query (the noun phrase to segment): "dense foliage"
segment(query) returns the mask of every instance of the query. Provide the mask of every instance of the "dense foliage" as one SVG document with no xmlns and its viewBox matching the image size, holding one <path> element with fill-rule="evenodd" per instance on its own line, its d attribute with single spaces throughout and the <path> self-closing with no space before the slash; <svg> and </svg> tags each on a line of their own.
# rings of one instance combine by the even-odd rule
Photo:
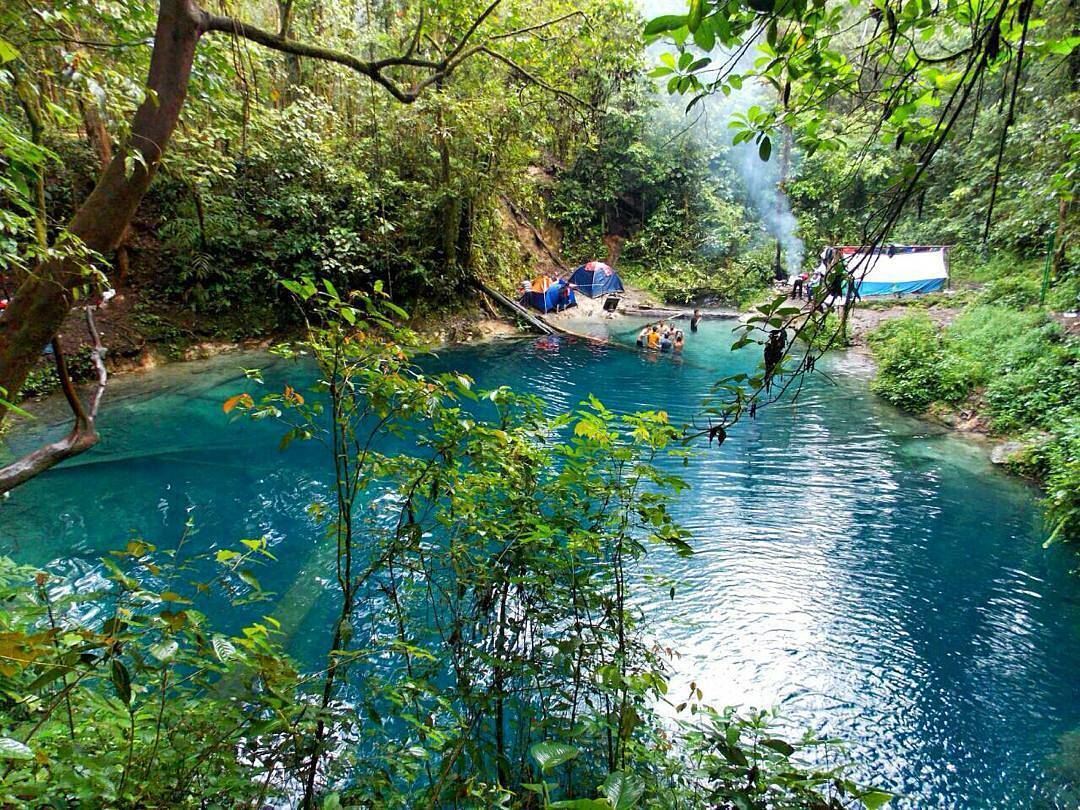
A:
<svg viewBox="0 0 1080 810">
<path fill-rule="evenodd" d="M 200 44 L 179 131 L 139 217 L 108 272 L 114 287 L 137 286 L 143 308 L 180 321 L 199 332 L 261 333 L 296 321 L 275 280 L 310 272 L 359 289 L 380 278 L 400 301 L 456 301 L 469 277 L 516 279 L 529 259 L 507 235 L 503 198 L 527 205 L 536 196 L 525 169 L 552 153 L 569 157 L 591 140 L 592 123 L 615 86 L 638 66 L 638 50 L 603 47 L 608 41 L 636 42 L 640 23 L 629 6 L 614 0 L 588 17 L 559 2 L 502 6 L 485 19 L 485 51 L 413 104 L 403 104 L 368 79 L 323 61 L 298 59 L 240 39 L 205 38 Z M 142 100 L 156 3 L 136 0 L 99 8 L 49 0 L 38 8 L 6 11 L 0 74 L 0 132 L 7 153 L 3 191 L 15 208 L 5 211 L 0 270 L 8 294 L 33 259 L 39 221 L 53 242 L 91 189 L 105 159 L 123 145 L 132 109 Z M 447 47 L 485 7 L 461 4 L 422 10 L 379 4 L 249 3 L 233 7 L 235 13 L 273 29 L 287 24 L 290 37 L 353 53 L 376 54 L 394 50 L 424 23 L 429 51 Z M 31 185 L 40 179 L 44 190 L 40 205 Z"/>
<path fill-rule="evenodd" d="M 564 248 L 576 256 L 600 255 L 618 261 L 622 273 L 667 301 L 682 303 L 708 298 L 738 305 L 761 293 L 772 273 L 773 248 L 747 197 L 745 184 L 731 169 L 727 145 L 720 139 L 707 139 L 690 130 L 678 110 L 650 95 L 647 81 L 640 79 L 622 89 L 598 124 L 595 141 L 579 151 L 575 159 L 558 174 L 547 209 L 549 216 L 562 227 Z"/>
</svg>

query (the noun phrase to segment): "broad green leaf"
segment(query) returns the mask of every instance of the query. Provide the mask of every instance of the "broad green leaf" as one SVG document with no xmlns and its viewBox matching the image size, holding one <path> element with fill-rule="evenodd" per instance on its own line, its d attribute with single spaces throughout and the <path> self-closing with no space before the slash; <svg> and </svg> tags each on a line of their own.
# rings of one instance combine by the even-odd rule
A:
<svg viewBox="0 0 1080 810">
<path fill-rule="evenodd" d="M 766 135 L 761 141 L 759 145 L 759 156 L 761 160 L 767 162 L 771 155 L 772 146 L 771 139 Z"/>
<path fill-rule="evenodd" d="M 644 28 L 644 35 L 649 36 L 677 29 L 688 23 L 685 15 L 664 15 L 656 18 L 649 21 Z"/>
<path fill-rule="evenodd" d="M 878 790 L 872 790 L 863 794 L 859 797 L 864 806 L 868 810 L 878 810 L 886 805 L 894 798 L 892 794 Z"/>
<path fill-rule="evenodd" d="M 0 37 L 0 65 L 18 58 L 19 52 L 11 43 Z"/>
<path fill-rule="evenodd" d="M 766 739 L 761 741 L 761 745 L 786 756 L 790 756 L 795 752 L 795 748 L 787 742 L 780 739 Z"/>
<path fill-rule="evenodd" d="M 218 659 L 223 662 L 236 658 L 237 654 L 236 648 L 230 640 L 222 636 L 215 636 L 212 641 L 212 647 Z"/>
<path fill-rule="evenodd" d="M 709 52 L 715 47 L 716 41 L 716 37 L 712 25 L 710 25 L 708 19 L 703 24 L 698 27 L 693 36 L 695 44 L 704 51 Z"/>
<path fill-rule="evenodd" d="M 689 13 L 686 20 L 687 27 L 691 33 L 696 32 L 701 24 L 703 18 L 705 7 L 705 0 L 690 0 L 689 9 Z"/>
<path fill-rule="evenodd" d="M 541 768 L 545 772 L 578 756 L 580 752 L 579 749 L 569 744 L 557 741 L 545 741 L 533 745 L 530 749 L 530 754 Z"/>
<path fill-rule="evenodd" d="M 17 740 L 6 737 L 0 737 L 0 759 L 15 760 L 31 760 L 34 756 L 33 751 L 25 744 Z"/>
<path fill-rule="evenodd" d="M 163 662 L 171 660 L 175 655 L 179 648 L 178 644 L 174 639 L 157 643 L 150 646 L 149 651 L 154 657 Z"/>
<path fill-rule="evenodd" d="M 126 705 L 130 706 L 132 696 L 130 675 L 125 665 L 119 659 L 113 658 L 111 666 L 111 680 L 121 701 Z"/>
<path fill-rule="evenodd" d="M 602 786 L 602 792 L 608 800 L 613 810 L 627 810 L 634 807 L 644 792 L 645 788 L 644 780 L 635 773 L 624 771 L 610 773 Z"/>
</svg>

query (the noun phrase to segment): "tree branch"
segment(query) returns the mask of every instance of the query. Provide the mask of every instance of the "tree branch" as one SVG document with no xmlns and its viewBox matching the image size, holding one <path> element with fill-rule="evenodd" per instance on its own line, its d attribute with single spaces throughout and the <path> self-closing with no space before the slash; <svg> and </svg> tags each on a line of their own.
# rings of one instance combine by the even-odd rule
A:
<svg viewBox="0 0 1080 810">
<path fill-rule="evenodd" d="M 73 456 L 79 455 L 97 444 L 99 437 L 95 424 L 96 418 L 108 379 L 104 359 L 105 350 L 95 323 L 92 305 L 85 308 L 87 326 L 92 342 L 91 356 L 97 373 L 97 382 L 91 396 L 89 409 L 84 408 L 72 382 L 58 339 L 53 340 L 54 360 L 62 391 L 74 414 L 74 423 L 70 431 L 64 438 L 42 446 L 0 469 L 0 492 L 6 492 Z"/>
<path fill-rule="evenodd" d="M 548 21 L 525 27 L 502 34 L 495 35 L 490 37 L 491 40 L 498 40 L 510 38 L 550 27 L 578 15 L 588 21 L 588 16 L 583 12 L 579 10 L 575 10 L 561 16 Z"/>
<path fill-rule="evenodd" d="M 446 64 L 407 56 L 386 58 L 378 61 L 365 61 L 345 52 L 288 39 L 233 18 L 215 15 L 203 11 L 200 26 L 204 32 L 222 32 L 247 39 L 270 49 L 303 57 L 339 64 L 369 78 L 381 86 L 402 103 L 411 103 L 417 99 L 416 92 L 401 87 L 392 80 L 382 74 L 383 69 L 396 66 L 408 66 L 421 67 L 446 72 Z"/>
<path fill-rule="evenodd" d="M 485 19 L 492 14 L 502 0 L 492 0 L 491 4 L 484 11 L 473 23 L 465 34 L 458 43 L 451 51 L 446 58 L 446 62 L 450 63 L 462 50 Z"/>
<path fill-rule="evenodd" d="M 572 93 L 549 84 L 527 71 L 507 56 L 486 46 L 479 46 L 476 51 L 484 54 L 510 67 L 513 72 L 526 81 L 539 87 L 557 96 L 573 102 L 581 107 L 592 108 L 592 106 Z"/>
<path fill-rule="evenodd" d="M 369 78 L 384 88 L 402 103 L 412 103 L 429 87 L 444 80 L 465 62 L 475 55 L 484 54 L 507 66 L 522 79 L 555 95 L 583 107 L 591 106 L 570 92 L 554 87 L 529 72 L 505 55 L 482 44 L 466 47 L 482 23 L 494 12 L 501 0 L 493 0 L 483 13 L 478 16 L 452 50 L 438 62 L 413 56 L 422 34 L 423 18 L 421 14 L 407 50 L 403 55 L 367 61 L 346 52 L 289 39 L 233 18 L 203 12 L 199 27 L 205 32 L 221 32 L 244 38 L 273 50 L 341 65 Z M 428 69 L 430 74 L 410 87 L 404 87 L 385 75 L 382 71 L 394 67 L 414 67 Z M 577 15 L 585 16 L 583 12 L 575 11 L 546 22 L 490 37 L 491 40 L 503 39 L 548 27 Z"/>
</svg>

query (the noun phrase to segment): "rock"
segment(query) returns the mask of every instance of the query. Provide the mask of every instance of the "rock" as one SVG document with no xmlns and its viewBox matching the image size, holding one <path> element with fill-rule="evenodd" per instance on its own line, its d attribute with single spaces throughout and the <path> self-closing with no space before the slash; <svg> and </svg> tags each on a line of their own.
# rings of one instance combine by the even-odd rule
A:
<svg viewBox="0 0 1080 810">
<path fill-rule="evenodd" d="M 1029 443 L 1018 441 L 1005 441 L 993 447 L 991 451 L 990 458 L 991 462 L 999 465 L 1006 464 L 1012 461 L 1013 457 L 1029 447 Z"/>
</svg>

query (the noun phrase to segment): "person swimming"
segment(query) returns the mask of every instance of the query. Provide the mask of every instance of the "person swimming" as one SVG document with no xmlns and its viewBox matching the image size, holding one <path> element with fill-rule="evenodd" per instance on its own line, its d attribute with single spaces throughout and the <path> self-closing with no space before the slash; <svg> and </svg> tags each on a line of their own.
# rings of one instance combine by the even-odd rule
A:
<svg viewBox="0 0 1080 810">
<path fill-rule="evenodd" d="M 675 332 L 675 336 L 673 342 L 673 349 L 675 353 L 681 353 L 684 346 L 685 339 L 684 334 L 681 330 Z"/>
<path fill-rule="evenodd" d="M 647 337 L 647 347 L 652 350 L 659 350 L 661 346 L 661 340 L 662 340 L 658 325 L 653 325 Z"/>
<path fill-rule="evenodd" d="M 696 308 L 694 309 L 693 315 L 690 322 L 691 332 L 698 332 L 698 325 L 702 318 L 701 310 Z"/>
<path fill-rule="evenodd" d="M 648 339 L 649 331 L 649 326 L 647 325 L 642 328 L 637 337 L 636 344 L 638 348 L 645 348 Z"/>
</svg>

